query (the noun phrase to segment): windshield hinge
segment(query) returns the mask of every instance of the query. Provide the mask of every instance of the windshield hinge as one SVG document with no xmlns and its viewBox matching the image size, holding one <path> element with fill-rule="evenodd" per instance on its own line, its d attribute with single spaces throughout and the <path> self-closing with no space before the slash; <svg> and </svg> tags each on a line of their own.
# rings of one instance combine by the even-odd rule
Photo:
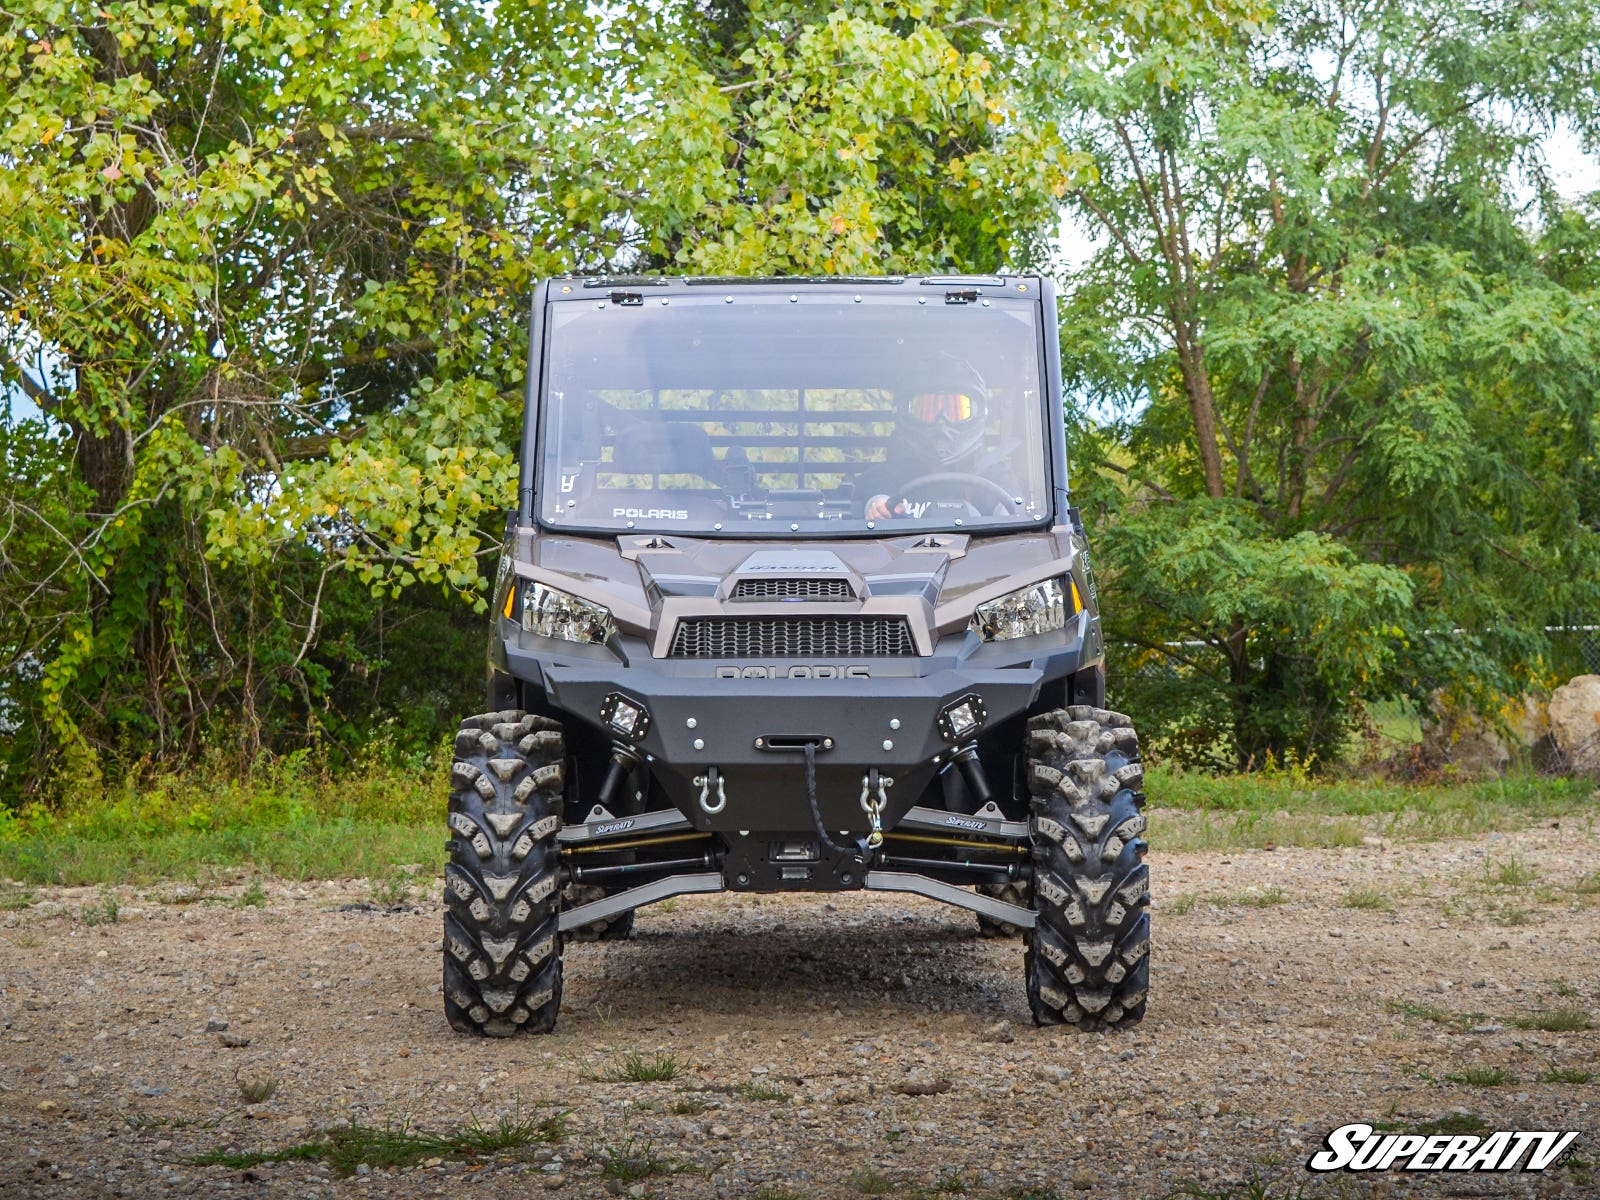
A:
<svg viewBox="0 0 1600 1200">
<path fill-rule="evenodd" d="M 609 299 L 614 305 L 627 307 L 643 305 L 643 298 L 642 293 L 616 290 L 609 293 Z"/>
<path fill-rule="evenodd" d="M 978 289 L 960 289 L 962 290 L 946 291 L 945 296 L 945 303 L 948 305 L 967 304 L 975 302 L 979 296 Z"/>
</svg>

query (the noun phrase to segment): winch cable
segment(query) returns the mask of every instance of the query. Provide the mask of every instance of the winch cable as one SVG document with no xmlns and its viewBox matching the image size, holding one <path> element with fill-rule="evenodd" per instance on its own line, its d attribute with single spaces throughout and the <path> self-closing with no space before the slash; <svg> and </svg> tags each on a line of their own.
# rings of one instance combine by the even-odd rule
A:
<svg viewBox="0 0 1600 1200">
<path fill-rule="evenodd" d="M 808 740 L 804 746 L 807 798 L 815 829 L 822 844 L 834 854 L 856 857 L 864 863 L 871 857 L 865 836 L 859 838 L 855 847 L 841 846 L 830 838 L 822 820 L 816 796 L 815 771 L 815 743 Z"/>
</svg>

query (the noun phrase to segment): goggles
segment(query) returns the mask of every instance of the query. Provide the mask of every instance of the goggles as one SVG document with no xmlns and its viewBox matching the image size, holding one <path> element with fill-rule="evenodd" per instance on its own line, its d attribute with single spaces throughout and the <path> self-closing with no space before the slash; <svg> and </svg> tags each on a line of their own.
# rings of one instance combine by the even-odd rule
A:
<svg viewBox="0 0 1600 1200">
<path fill-rule="evenodd" d="M 961 424 L 971 419 L 974 413 L 974 403 L 968 395 L 959 393 L 921 393 L 910 400 L 909 413 L 917 421 L 927 423 L 941 422 L 952 424 Z"/>
</svg>

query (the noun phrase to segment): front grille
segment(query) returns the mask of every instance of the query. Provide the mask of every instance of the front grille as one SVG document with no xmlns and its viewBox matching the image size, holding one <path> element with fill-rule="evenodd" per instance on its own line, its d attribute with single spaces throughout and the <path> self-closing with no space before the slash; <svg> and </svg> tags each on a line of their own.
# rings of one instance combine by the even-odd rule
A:
<svg viewBox="0 0 1600 1200">
<path fill-rule="evenodd" d="M 903 617 L 869 616 L 855 617 L 690 618 L 680 621 L 672 641 L 671 656 L 689 658 L 839 657 L 915 656 L 916 649 L 907 621 Z"/>
<path fill-rule="evenodd" d="M 736 600 L 785 600 L 848 601 L 854 598 L 847 580 L 840 578 L 758 578 L 740 580 L 731 597 Z"/>
</svg>

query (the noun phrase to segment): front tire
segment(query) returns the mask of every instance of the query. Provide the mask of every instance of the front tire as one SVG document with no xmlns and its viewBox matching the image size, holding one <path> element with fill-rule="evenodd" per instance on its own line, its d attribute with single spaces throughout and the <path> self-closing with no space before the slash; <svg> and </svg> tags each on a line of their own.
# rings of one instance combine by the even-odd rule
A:
<svg viewBox="0 0 1600 1200">
<path fill-rule="evenodd" d="M 557 842 L 565 774 L 564 739 L 560 723 L 516 709 L 467 718 L 455 738 L 448 817 L 451 835 L 445 881 L 443 994 L 447 1019 L 456 1031 L 491 1036 L 509 1036 L 522 1030 L 543 1033 L 553 1030 L 560 1004 L 562 979 Z"/>
<path fill-rule="evenodd" d="M 1037 1025 L 1069 1023 L 1089 1031 L 1133 1024 L 1144 1016 L 1148 986 L 1149 880 L 1145 863 L 1143 775 L 1136 732 L 1127 716 L 1096 707 L 1073 706 L 1032 717 L 1028 727 L 1028 771 L 1034 863 L 1033 906 L 1039 916 L 1025 951 L 1027 995 Z"/>
</svg>

